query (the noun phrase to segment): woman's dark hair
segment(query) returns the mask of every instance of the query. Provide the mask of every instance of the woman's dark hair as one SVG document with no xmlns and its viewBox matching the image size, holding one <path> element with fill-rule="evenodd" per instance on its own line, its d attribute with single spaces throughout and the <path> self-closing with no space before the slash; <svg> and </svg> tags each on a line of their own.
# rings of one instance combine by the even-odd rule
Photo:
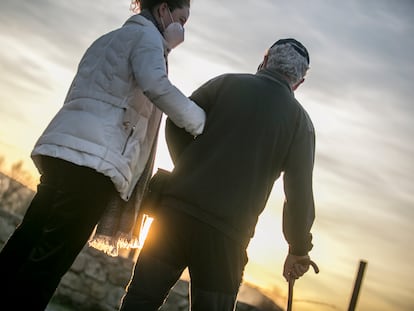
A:
<svg viewBox="0 0 414 311">
<path fill-rule="evenodd" d="M 190 7 L 190 1 L 192 0 L 137 0 L 131 2 L 135 2 L 138 7 L 142 10 L 146 9 L 151 10 L 156 6 L 165 2 L 167 4 L 171 11 L 177 8 L 182 8 L 186 6 Z"/>
</svg>

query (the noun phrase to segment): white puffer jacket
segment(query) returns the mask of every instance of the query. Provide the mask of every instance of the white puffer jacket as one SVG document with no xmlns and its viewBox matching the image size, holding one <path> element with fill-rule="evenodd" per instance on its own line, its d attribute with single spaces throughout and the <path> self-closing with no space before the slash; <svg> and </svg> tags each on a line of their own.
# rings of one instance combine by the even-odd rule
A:
<svg viewBox="0 0 414 311">
<path fill-rule="evenodd" d="M 128 19 L 122 27 L 100 37 L 89 47 L 80 63 L 76 74 L 63 105 L 36 143 L 31 155 L 40 172 L 43 172 L 38 155 L 46 155 L 63 159 L 79 165 L 90 167 L 110 177 L 123 199 L 128 199 L 148 160 L 162 114 L 161 109 L 178 125 L 194 135 L 201 134 L 205 120 L 205 112 L 168 81 L 166 63 L 166 42 L 153 23 L 141 15 L 134 15 Z"/>
</svg>

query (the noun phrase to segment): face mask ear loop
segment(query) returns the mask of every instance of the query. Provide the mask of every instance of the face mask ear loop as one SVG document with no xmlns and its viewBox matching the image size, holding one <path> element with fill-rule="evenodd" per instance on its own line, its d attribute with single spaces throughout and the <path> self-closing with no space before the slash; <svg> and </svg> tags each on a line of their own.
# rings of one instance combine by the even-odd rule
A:
<svg viewBox="0 0 414 311">
<path fill-rule="evenodd" d="M 165 24 L 162 17 L 161 18 L 161 23 L 163 27 L 163 31 L 165 31 L 166 27 L 165 28 Z"/>
<path fill-rule="evenodd" d="M 168 11 L 172 22 L 173 24 L 175 22 L 172 16 L 172 14 L 169 8 L 168 7 Z"/>
<path fill-rule="evenodd" d="M 166 29 L 165 24 L 163 18 L 159 12 L 160 16 L 160 18 L 163 29 L 164 32 Z M 168 9 L 170 15 L 171 17 L 171 14 L 169 8 Z"/>
</svg>

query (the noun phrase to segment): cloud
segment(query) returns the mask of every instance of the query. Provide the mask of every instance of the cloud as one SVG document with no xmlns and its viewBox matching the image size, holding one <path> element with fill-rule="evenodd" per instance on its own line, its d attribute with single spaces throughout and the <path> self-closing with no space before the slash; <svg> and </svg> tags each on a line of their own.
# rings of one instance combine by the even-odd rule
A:
<svg viewBox="0 0 414 311">
<path fill-rule="evenodd" d="M 315 124 L 317 139 L 317 152 L 314 181 L 317 210 L 315 250 L 327 239 L 326 252 L 321 259 L 329 262 L 324 269 L 331 270 L 315 282 L 321 289 L 335 281 L 338 274 L 343 282 L 353 280 L 349 266 L 358 256 L 366 255 L 369 260 L 370 285 L 392 283 L 395 297 L 389 303 L 408 301 L 400 307 L 405 310 L 412 299 L 407 293 L 412 286 L 402 281 L 413 271 L 410 265 L 414 255 L 407 247 L 414 234 L 412 225 L 414 197 L 414 155 L 413 96 L 414 1 L 360 0 L 338 1 L 316 0 L 272 0 L 224 1 L 192 1 L 191 16 L 186 26 L 186 42 L 170 55 L 171 75 L 188 93 L 208 78 L 226 72 L 254 72 L 266 49 L 280 37 L 294 37 L 303 42 L 310 52 L 311 68 L 304 84 L 295 95 L 309 112 Z M 1 143 L 5 151 L 12 140 L 20 149 L 23 140 L 29 140 L 28 147 L 34 143 L 36 132 L 45 127 L 53 112 L 61 103 L 81 57 L 87 47 L 99 36 L 123 24 L 128 16 L 129 1 L 69 1 L 37 0 L 23 3 L 18 1 L 0 1 L 0 108 L 2 139 Z M 375 287 L 368 295 L 379 297 L 388 295 L 384 289 Z M 389 263 L 403 268 L 390 275 L 387 271 Z M 9 132 L 18 133 L 11 138 Z M 365 309 L 385 310 L 374 307 Z M 333 288 L 330 296 L 335 297 Z"/>
</svg>

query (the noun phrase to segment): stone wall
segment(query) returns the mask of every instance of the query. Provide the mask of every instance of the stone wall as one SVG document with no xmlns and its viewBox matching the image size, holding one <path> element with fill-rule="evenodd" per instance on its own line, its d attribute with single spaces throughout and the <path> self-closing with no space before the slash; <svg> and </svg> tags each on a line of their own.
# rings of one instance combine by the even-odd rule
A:
<svg viewBox="0 0 414 311">
<path fill-rule="evenodd" d="M 63 278 L 53 298 L 53 303 L 67 306 L 68 310 L 79 311 L 117 311 L 127 284 L 131 275 L 134 263 L 133 259 L 118 257 L 111 257 L 95 249 L 86 246 L 79 255 L 70 269 Z M 188 310 L 188 282 L 180 280 L 173 289 L 162 309 L 164 311 L 181 311 Z M 9 236 L 21 220 L 21 215 L 16 215 L 9 211 L 5 211 L 0 208 L 0 250 Z M 237 307 L 237 311 L 276 311 L 281 310 L 273 304 L 271 308 L 259 309 L 238 301 Z"/>
</svg>

